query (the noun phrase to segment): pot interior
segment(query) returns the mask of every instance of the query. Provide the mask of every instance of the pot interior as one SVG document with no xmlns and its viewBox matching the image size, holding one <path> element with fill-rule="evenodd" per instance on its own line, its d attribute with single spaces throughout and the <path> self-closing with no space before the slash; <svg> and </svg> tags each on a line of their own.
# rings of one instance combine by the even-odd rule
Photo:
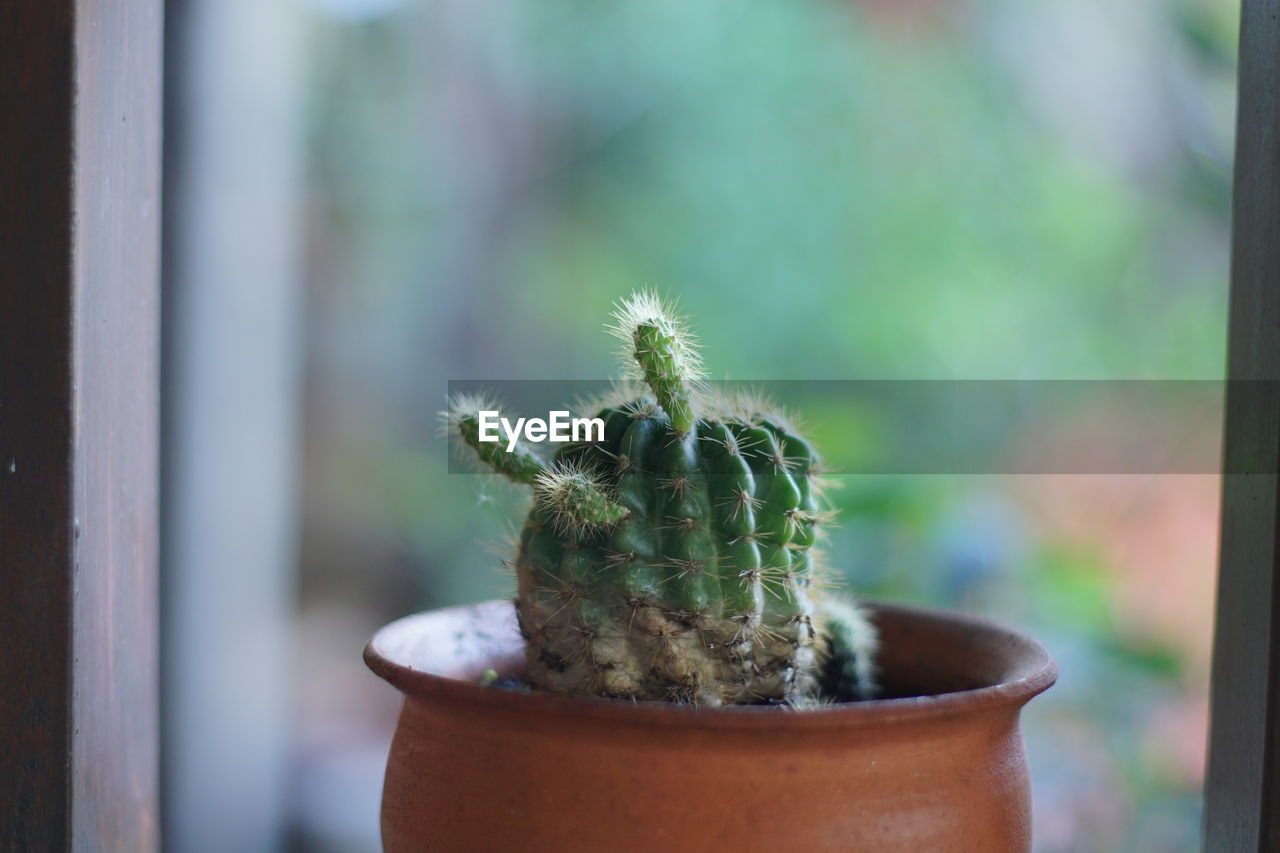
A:
<svg viewBox="0 0 1280 853">
<path fill-rule="evenodd" d="M 895 605 L 870 603 L 869 608 L 881 636 L 878 666 L 882 698 L 867 705 L 960 693 L 985 694 L 989 698 L 1023 702 L 1050 686 L 1056 678 L 1056 667 L 1044 647 L 1027 636 L 999 624 L 958 613 Z M 422 674 L 476 684 L 490 668 L 501 678 L 522 679 L 525 665 L 523 645 L 511 601 L 499 600 L 470 606 L 443 609 L 406 617 L 385 627 L 371 640 L 365 657 L 372 669 L 402 690 L 410 693 Z"/>
</svg>

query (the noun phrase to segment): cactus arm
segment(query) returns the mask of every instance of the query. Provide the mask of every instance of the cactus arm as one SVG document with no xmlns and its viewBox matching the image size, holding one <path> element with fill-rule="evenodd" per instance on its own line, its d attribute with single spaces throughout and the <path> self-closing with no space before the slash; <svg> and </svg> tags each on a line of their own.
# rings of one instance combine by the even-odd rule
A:
<svg viewBox="0 0 1280 853">
<path fill-rule="evenodd" d="M 449 409 L 442 414 L 448 430 L 456 434 L 463 443 L 474 450 L 476 457 L 491 468 L 514 482 L 532 485 L 544 468 L 544 460 L 526 443 L 520 440 L 509 453 L 505 441 L 491 442 L 480 442 L 479 411 L 498 411 L 497 403 L 484 396 L 460 395 L 451 399 Z"/>
<path fill-rule="evenodd" d="M 616 523 L 628 514 L 627 508 L 613 501 L 600 477 L 593 471 L 572 463 L 555 462 L 539 471 L 534 482 L 535 501 L 561 533 L 577 537 Z"/>
<path fill-rule="evenodd" d="M 696 416 L 687 388 L 690 378 L 685 375 L 676 353 L 677 349 L 676 340 L 673 334 L 654 324 L 645 323 L 637 326 L 634 333 L 634 357 L 640 368 L 643 378 L 670 419 L 672 427 L 677 433 L 688 434 L 693 428 Z"/>
<path fill-rule="evenodd" d="M 702 378 L 700 360 L 694 340 L 685 323 L 663 300 L 651 293 L 643 292 L 633 295 L 619 304 L 614 314 L 615 324 L 609 330 L 623 342 L 623 354 L 628 363 L 633 361 L 639 378 L 645 382 L 670 420 L 671 429 L 680 434 L 688 434 L 693 430 L 698 416 L 694 392 Z"/>
<path fill-rule="evenodd" d="M 474 417 L 459 422 L 459 434 L 463 441 L 475 451 L 477 457 L 491 468 L 514 482 L 532 485 L 543 470 L 544 464 L 540 456 L 523 441 L 518 442 L 512 451 L 508 452 L 501 443 L 490 443 L 480 442 L 478 438 L 478 424 Z"/>
<path fill-rule="evenodd" d="M 880 691 L 875 678 L 874 658 L 879 642 L 878 633 L 861 607 L 853 601 L 842 597 L 830 597 L 822 602 L 816 614 L 820 629 L 824 651 L 820 674 L 821 685 L 825 693 L 839 701 L 874 698 Z"/>
</svg>

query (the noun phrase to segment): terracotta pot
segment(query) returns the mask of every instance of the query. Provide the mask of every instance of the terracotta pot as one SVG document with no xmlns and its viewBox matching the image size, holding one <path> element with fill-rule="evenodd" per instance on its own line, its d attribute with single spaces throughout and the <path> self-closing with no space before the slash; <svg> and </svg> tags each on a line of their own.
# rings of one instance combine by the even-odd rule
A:
<svg viewBox="0 0 1280 853">
<path fill-rule="evenodd" d="M 390 753 L 382 805 L 382 838 L 386 851 L 771 851 L 1026 851 L 1031 844 L 1028 769 L 1017 718 L 1024 703 L 1054 683 L 1057 667 L 1037 642 L 991 622 L 952 613 L 885 605 L 872 608 L 882 636 L 881 677 L 891 698 L 800 712 L 762 706 L 707 710 L 655 703 L 640 704 L 498 689 L 476 683 L 485 669 L 519 675 L 524 657 L 510 602 L 494 602 L 409 616 L 382 628 L 365 650 L 367 665 L 406 695 Z"/>
</svg>

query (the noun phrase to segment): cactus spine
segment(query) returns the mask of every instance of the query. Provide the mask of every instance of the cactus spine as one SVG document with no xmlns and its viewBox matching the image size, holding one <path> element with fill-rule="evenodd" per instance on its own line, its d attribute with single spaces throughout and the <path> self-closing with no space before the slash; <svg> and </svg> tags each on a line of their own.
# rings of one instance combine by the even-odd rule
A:
<svg viewBox="0 0 1280 853">
<path fill-rule="evenodd" d="M 817 697 L 823 684 L 837 684 L 849 695 L 869 694 L 874 633 L 856 606 L 819 602 L 814 545 L 830 514 L 823 509 L 819 457 L 787 419 L 755 398 L 717 398 L 704 390 L 697 349 L 684 321 L 654 295 L 640 292 L 620 304 L 610 330 L 620 339 L 635 387 L 600 405 L 596 414 L 605 424 L 604 441 L 561 445 L 549 462 L 528 446 L 506 447 L 478 441 L 478 410 L 492 403 L 470 397 L 452 401 L 448 423 L 485 463 L 512 480 L 533 485 L 534 503 L 522 530 L 516 560 L 518 617 L 527 645 L 528 679 L 535 687 L 562 692 L 718 706 L 772 700 L 802 702 Z M 831 660 L 840 660 L 839 678 L 833 678 Z"/>
</svg>

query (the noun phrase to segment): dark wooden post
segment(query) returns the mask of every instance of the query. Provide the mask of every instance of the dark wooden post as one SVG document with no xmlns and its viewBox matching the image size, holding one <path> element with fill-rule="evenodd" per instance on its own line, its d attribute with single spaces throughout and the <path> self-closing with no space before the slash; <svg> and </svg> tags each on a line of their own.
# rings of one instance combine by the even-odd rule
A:
<svg viewBox="0 0 1280 853">
<path fill-rule="evenodd" d="M 162 13 L 160 1 L 10 0 L 0 5 L 0 259 L 0 849 L 18 851 L 71 850 L 146 851 L 157 847 L 157 622 L 156 599 L 158 244 Z"/>
<path fill-rule="evenodd" d="M 1210 756 L 1206 787 L 1206 849 L 1212 851 L 1280 850 L 1280 657 L 1278 645 L 1280 580 L 1280 397 L 1272 380 L 1280 379 L 1280 4 L 1275 0 L 1244 0 L 1242 20 L 1234 194 L 1227 407 L 1226 413 L 1220 571 L 1212 683 Z"/>
</svg>

